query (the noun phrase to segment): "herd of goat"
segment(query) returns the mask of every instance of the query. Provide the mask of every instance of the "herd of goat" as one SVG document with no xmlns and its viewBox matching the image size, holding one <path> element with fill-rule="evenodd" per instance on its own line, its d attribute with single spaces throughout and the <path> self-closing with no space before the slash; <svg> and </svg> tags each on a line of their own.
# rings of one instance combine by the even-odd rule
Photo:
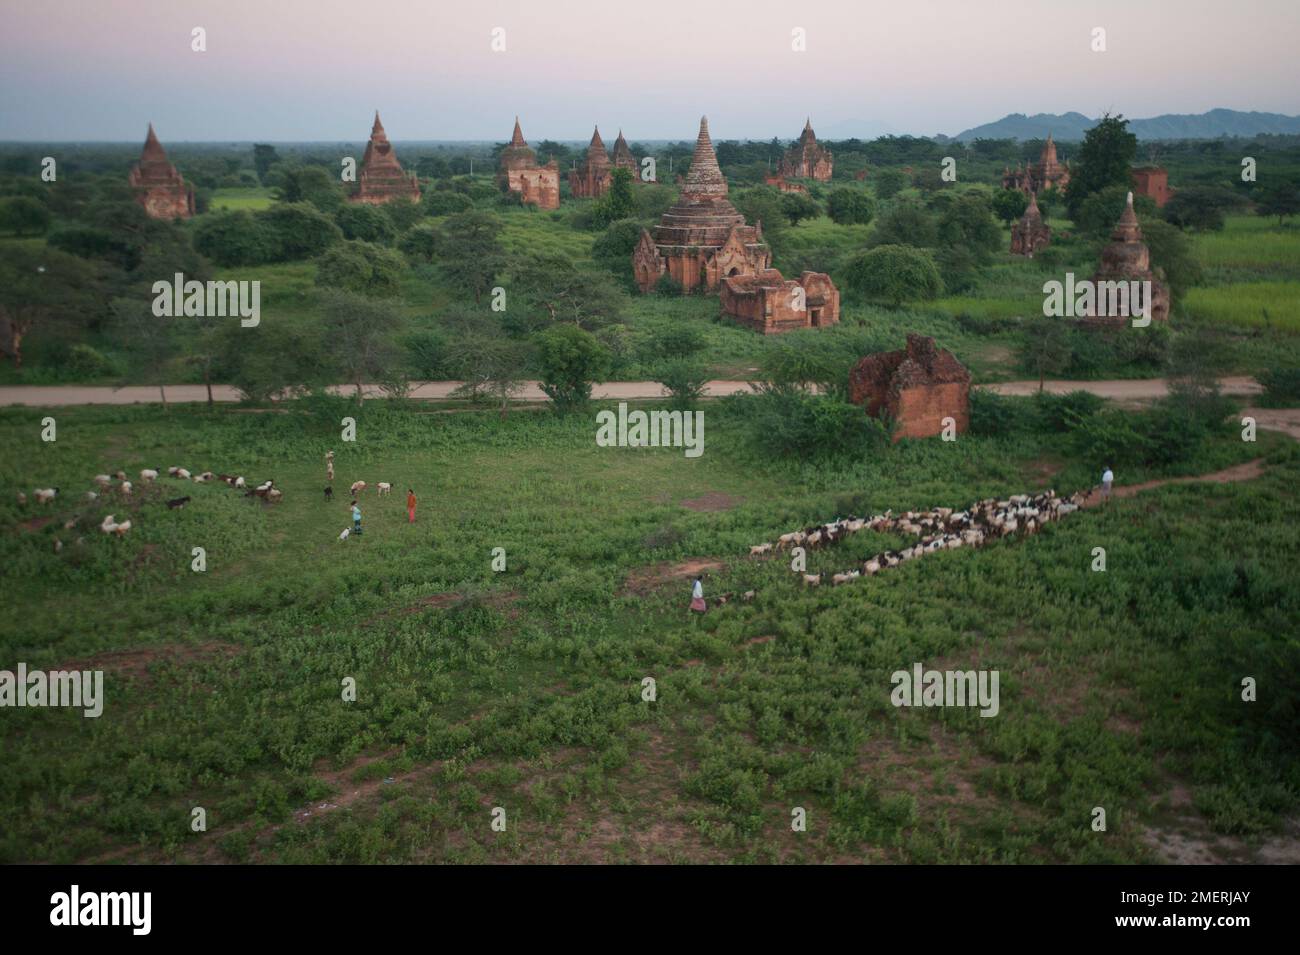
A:
<svg viewBox="0 0 1300 955">
<path fill-rule="evenodd" d="M 751 546 L 750 555 L 760 556 L 779 550 L 798 548 L 812 549 L 836 542 L 859 531 L 900 532 L 921 538 L 915 545 L 901 550 L 888 550 L 869 558 L 858 568 L 831 575 L 831 582 L 836 585 L 850 582 L 864 575 L 871 576 L 909 560 L 945 549 L 982 546 L 989 541 L 1019 533 L 1034 534 L 1045 524 L 1058 519 L 1080 508 L 1092 492 L 1077 492 L 1065 500 L 1049 490 L 1036 495 L 1018 494 L 1004 500 L 984 499 L 961 511 L 950 508 L 936 508 L 926 511 L 911 511 L 895 516 L 891 510 L 869 518 L 849 517 L 781 535 L 777 541 Z M 807 586 L 819 586 L 824 575 L 803 573 L 802 578 Z"/>
<path fill-rule="evenodd" d="M 260 498 L 272 504 L 282 501 L 282 491 L 274 486 L 274 481 L 270 479 L 250 488 L 244 477 L 205 471 L 194 476 L 187 468 L 174 466 L 167 469 L 167 477 L 201 484 L 219 481 L 233 488 L 243 490 L 247 498 Z M 130 501 L 136 488 L 124 471 L 119 470 L 114 474 L 96 474 L 93 479 L 96 489 L 85 491 L 83 501 L 92 502 L 114 496 L 123 502 Z M 107 514 L 99 525 L 100 532 L 123 538 L 132 528 L 132 520 L 117 522 L 115 514 Z M 59 488 L 35 488 L 32 496 L 38 504 L 49 505 L 59 496 Z M 149 485 L 161 479 L 157 469 L 144 469 L 139 472 L 139 479 L 142 485 Z M 171 509 L 183 508 L 191 499 L 189 495 L 168 499 L 165 504 Z M 17 498 L 19 506 L 25 506 L 29 499 L 27 493 L 19 492 Z M 77 518 L 66 521 L 63 528 L 72 529 L 78 524 Z M 55 539 L 55 552 L 62 550 L 62 541 Z"/>
</svg>

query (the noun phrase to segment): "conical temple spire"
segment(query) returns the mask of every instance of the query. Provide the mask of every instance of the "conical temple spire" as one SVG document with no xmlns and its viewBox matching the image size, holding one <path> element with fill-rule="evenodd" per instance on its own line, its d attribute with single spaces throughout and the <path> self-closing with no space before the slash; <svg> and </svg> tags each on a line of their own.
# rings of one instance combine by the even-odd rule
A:
<svg viewBox="0 0 1300 955">
<path fill-rule="evenodd" d="M 727 195 L 727 185 L 718 164 L 715 151 L 710 138 L 707 117 L 702 117 L 698 136 L 691 164 L 683 188 L 683 194 L 700 197 L 720 197 Z"/>
<path fill-rule="evenodd" d="M 151 122 L 149 122 L 146 140 L 142 152 L 142 159 L 151 159 L 166 160 L 165 152 L 157 137 Z"/>
<path fill-rule="evenodd" d="M 512 146 L 525 146 L 526 142 L 522 133 L 518 116 L 516 116 L 513 132 L 510 144 Z"/>
<path fill-rule="evenodd" d="M 385 131 L 380 119 L 378 110 L 376 110 L 371 134 L 372 138 L 385 135 Z"/>
<path fill-rule="evenodd" d="M 604 149 L 604 145 L 597 126 L 594 129 L 593 136 L 590 142 L 590 147 Z"/>
<path fill-rule="evenodd" d="M 1133 194 L 1130 190 L 1127 194 L 1125 207 L 1118 220 L 1112 238 L 1116 240 L 1132 242 L 1141 240 L 1142 236 L 1139 221 L 1136 215 L 1133 203 Z"/>
</svg>

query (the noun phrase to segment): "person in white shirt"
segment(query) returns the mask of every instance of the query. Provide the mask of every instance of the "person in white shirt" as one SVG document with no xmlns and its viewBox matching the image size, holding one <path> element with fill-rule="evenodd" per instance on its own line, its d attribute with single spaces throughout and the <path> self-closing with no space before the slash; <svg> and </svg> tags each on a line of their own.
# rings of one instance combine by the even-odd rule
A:
<svg viewBox="0 0 1300 955">
<path fill-rule="evenodd" d="M 702 578 L 698 576 L 695 579 L 692 590 L 692 599 L 690 605 L 690 610 L 694 612 L 703 613 L 706 611 L 706 604 L 703 597 Z"/>
<path fill-rule="evenodd" d="M 1114 476 L 1109 464 L 1104 469 L 1101 479 L 1102 496 L 1103 500 L 1108 500 L 1111 493 Z"/>
</svg>

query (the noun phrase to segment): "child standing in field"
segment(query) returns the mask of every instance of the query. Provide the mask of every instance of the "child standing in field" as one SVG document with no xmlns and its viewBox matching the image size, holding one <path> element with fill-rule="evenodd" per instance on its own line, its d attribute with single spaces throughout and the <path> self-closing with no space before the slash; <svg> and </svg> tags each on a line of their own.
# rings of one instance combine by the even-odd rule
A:
<svg viewBox="0 0 1300 955">
<path fill-rule="evenodd" d="M 413 489 L 408 488 L 407 504 L 409 520 L 408 522 L 413 524 L 415 519 L 415 514 L 417 502 L 417 498 L 414 494 Z"/>
<path fill-rule="evenodd" d="M 353 534 L 358 535 L 362 534 L 361 519 L 361 511 L 356 500 L 352 500 L 351 504 L 353 524 Z"/>
<path fill-rule="evenodd" d="M 692 590 L 692 599 L 690 605 L 690 611 L 700 613 L 706 612 L 706 604 L 703 597 L 702 578 L 697 576 L 694 582 Z"/>
<path fill-rule="evenodd" d="M 1101 491 L 1103 500 L 1106 501 L 1110 499 L 1114 476 L 1109 464 L 1104 469 L 1101 480 Z"/>
</svg>

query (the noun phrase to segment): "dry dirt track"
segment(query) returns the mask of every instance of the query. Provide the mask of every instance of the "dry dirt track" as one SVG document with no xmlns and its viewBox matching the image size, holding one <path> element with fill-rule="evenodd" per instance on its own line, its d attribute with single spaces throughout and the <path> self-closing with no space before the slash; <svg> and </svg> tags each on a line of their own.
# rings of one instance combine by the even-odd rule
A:
<svg viewBox="0 0 1300 955">
<path fill-rule="evenodd" d="M 71 385 L 67 386 L 0 386 L 0 406 L 27 406 L 44 407 L 99 404 L 120 405 L 161 402 L 159 391 L 155 386 L 129 386 L 122 388 Z M 1167 390 L 1165 379 L 1142 379 L 1077 382 L 1052 380 L 1045 383 L 1045 389 L 1054 393 L 1086 390 L 1102 397 L 1123 401 L 1143 401 L 1163 396 Z M 655 381 L 598 383 L 593 389 L 593 397 L 600 399 L 654 399 L 664 395 L 663 387 Z M 415 382 L 410 397 L 419 400 L 445 400 L 461 382 L 453 381 Z M 179 403 L 203 402 L 208 398 L 203 385 L 166 385 L 167 401 Z M 1259 394 L 1260 386 L 1250 377 L 1229 377 L 1219 380 L 1225 393 L 1238 395 Z M 1038 381 L 1017 381 L 983 386 L 1003 395 L 1029 395 L 1039 390 Z M 715 397 L 752 390 L 748 381 L 714 380 L 707 384 L 707 394 Z M 518 398 L 525 401 L 545 401 L 546 397 L 537 381 L 528 381 Z M 218 385 L 213 388 L 214 400 L 224 403 L 240 401 L 239 393 L 232 386 Z M 368 398 L 384 397 L 379 386 L 365 385 L 362 394 Z M 354 386 L 343 385 L 331 388 L 335 393 L 352 394 Z"/>
</svg>

